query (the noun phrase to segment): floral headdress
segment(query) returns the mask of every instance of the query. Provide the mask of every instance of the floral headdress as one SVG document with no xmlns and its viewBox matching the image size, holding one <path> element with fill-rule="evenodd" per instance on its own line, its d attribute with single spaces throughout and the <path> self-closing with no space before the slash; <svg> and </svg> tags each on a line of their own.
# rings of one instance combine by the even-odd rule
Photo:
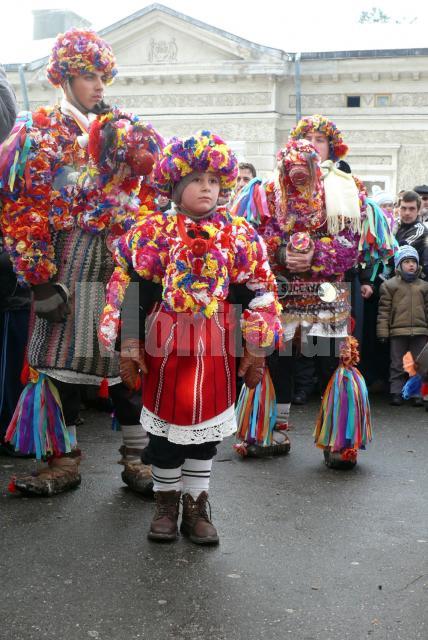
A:
<svg viewBox="0 0 428 640">
<path fill-rule="evenodd" d="M 68 76 L 77 76 L 87 72 L 100 72 L 104 74 L 106 84 L 110 84 L 117 74 L 116 61 L 111 46 L 91 30 L 81 30 L 73 28 L 63 34 L 58 35 L 52 50 L 47 69 L 47 77 L 53 86 L 58 87 L 62 85 Z"/>
<path fill-rule="evenodd" d="M 289 140 L 286 146 L 277 153 L 277 162 L 278 176 L 275 188 L 277 202 L 278 218 L 283 229 L 293 229 L 296 223 L 317 228 L 321 223 L 323 218 L 323 192 L 321 181 L 320 157 L 314 146 L 307 140 Z M 294 169 L 300 165 L 306 167 L 310 178 L 309 182 L 300 187 L 294 184 L 292 174 Z"/>
<path fill-rule="evenodd" d="M 348 146 L 344 143 L 342 134 L 335 124 L 324 116 L 318 114 L 303 118 L 298 122 L 295 128 L 291 129 L 290 134 L 290 138 L 294 140 L 304 138 L 307 133 L 311 132 L 318 131 L 326 135 L 329 141 L 329 159 L 335 162 L 345 156 L 348 151 Z"/>
<path fill-rule="evenodd" d="M 145 124 L 136 116 L 114 110 L 100 117 L 91 124 L 89 132 L 88 150 L 90 159 L 98 168 L 101 173 L 111 173 L 120 165 L 126 165 L 129 169 L 130 174 L 136 176 L 147 176 L 152 172 L 153 166 L 164 145 L 163 139 L 150 124 Z"/>
<path fill-rule="evenodd" d="M 297 163 L 305 164 L 308 163 L 316 167 L 317 175 L 321 176 L 321 172 L 319 168 L 320 156 L 313 145 L 304 139 L 294 139 L 289 141 L 285 147 L 279 150 L 276 157 L 277 161 L 277 166 L 280 174 L 287 174 L 292 166 Z"/>
<path fill-rule="evenodd" d="M 156 165 L 154 176 L 160 194 L 170 197 L 175 186 L 186 176 L 195 171 L 204 172 L 208 171 L 216 173 L 219 177 L 222 195 L 228 193 L 234 188 L 238 171 L 238 160 L 232 151 L 220 137 L 208 131 L 204 130 L 187 139 L 172 138 L 163 151 L 162 155 Z"/>
</svg>

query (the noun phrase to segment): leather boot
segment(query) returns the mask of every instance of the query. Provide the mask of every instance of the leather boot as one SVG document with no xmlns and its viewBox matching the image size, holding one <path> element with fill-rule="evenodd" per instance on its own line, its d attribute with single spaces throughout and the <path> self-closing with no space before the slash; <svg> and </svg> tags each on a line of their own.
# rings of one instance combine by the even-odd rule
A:
<svg viewBox="0 0 428 640">
<path fill-rule="evenodd" d="M 333 452 L 328 448 L 323 450 L 325 465 L 329 468 L 333 469 L 346 470 L 351 470 L 356 466 L 357 462 L 357 458 L 358 452 L 354 449 L 345 449 L 339 452 Z"/>
<path fill-rule="evenodd" d="M 146 465 L 141 461 L 136 461 L 132 462 L 127 459 L 128 454 L 132 456 L 135 461 L 135 455 L 141 456 L 142 449 L 129 448 L 124 445 L 122 445 L 119 450 L 122 457 L 119 463 L 124 466 L 121 476 L 123 482 L 132 490 L 146 498 L 154 498 L 152 477 L 150 465 Z"/>
<path fill-rule="evenodd" d="M 79 466 L 81 458 L 81 453 L 79 448 L 64 456 L 50 460 L 47 466 L 38 471 L 36 475 L 29 475 L 14 479 L 12 483 L 13 488 L 26 495 L 35 496 L 50 496 L 64 492 L 75 488 L 81 484 L 81 476 L 79 472 Z"/>
<path fill-rule="evenodd" d="M 286 455 L 289 453 L 291 446 L 288 436 L 282 432 L 277 432 L 282 436 L 280 442 L 275 441 L 274 437 L 271 445 L 262 445 L 250 444 L 244 441 L 243 443 L 232 445 L 235 450 L 241 457 L 260 458 L 273 456 Z"/>
<path fill-rule="evenodd" d="M 181 491 L 158 491 L 155 493 L 156 507 L 155 513 L 153 517 L 148 535 L 148 539 L 162 541 L 174 541 L 178 536 L 178 529 L 177 525 L 179 510 L 179 506 Z"/>
<path fill-rule="evenodd" d="M 183 495 L 183 508 L 182 521 L 180 529 L 181 533 L 189 538 L 193 543 L 204 545 L 219 544 L 219 539 L 216 528 L 213 525 L 207 512 L 208 495 L 205 491 L 200 494 L 196 500 L 188 493 Z"/>
</svg>

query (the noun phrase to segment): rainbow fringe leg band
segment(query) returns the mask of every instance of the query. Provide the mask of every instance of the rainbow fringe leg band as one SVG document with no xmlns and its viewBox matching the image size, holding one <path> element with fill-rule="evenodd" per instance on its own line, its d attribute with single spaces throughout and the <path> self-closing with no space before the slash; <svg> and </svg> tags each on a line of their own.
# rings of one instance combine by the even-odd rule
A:
<svg viewBox="0 0 428 640">
<path fill-rule="evenodd" d="M 372 438 L 371 414 L 367 388 L 363 377 L 356 367 L 340 364 L 331 378 L 324 394 L 314 434 L 316 446 L 324 449 L 329 448 L 333 452 L 338 452 L 347 449 L 365 449 L 366 445 Z"/>
<path fill-rule="evenodd" d="M 236 413 L 238 426 L 237 439 L 249 444 L 254 444 L 260 446 L 270 446 L 272 443 L 272 433 L 276 423 L 277 414 L 276 411 L 276 397 L 271 377 L 266 367 L 262 381 L 253 389 L 249 389 L 244 383 L 240 393 L 236 408 Z"/>
<path fill-rule="evenodd" d="M 70 453 L 72 445 L 65 423 L 58 391 L 53 383 L 46 375 L 30 369 L 30 381 L 23 390 L 19 400 L 10 424 L 7 430 L 5 440 L 14 446 L 16 450 L 26 454 L 34 454 L 38 460 L 54 455 L 58 456 L 65 453 Z"/>
</svg>

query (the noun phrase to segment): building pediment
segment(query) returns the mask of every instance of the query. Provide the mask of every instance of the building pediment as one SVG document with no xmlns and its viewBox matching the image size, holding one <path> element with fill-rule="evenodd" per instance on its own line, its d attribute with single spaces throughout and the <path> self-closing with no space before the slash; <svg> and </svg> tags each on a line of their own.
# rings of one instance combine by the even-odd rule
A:
<svg viewBox="0 0 428 640">
<path fill-rule="evenodd" d="M 208 64 L 213 65 L 227 63 L 248 63 L 261 64 L 281 62 L 287 58 L 282 51 L 261 46 L 200 22 L 161 5 L 154 4 L 101 31 L 100 34 L 109 41 L 115 52 L 119 67 L 164 66 L 176 65 L 180 67 Z"/>
</svg>

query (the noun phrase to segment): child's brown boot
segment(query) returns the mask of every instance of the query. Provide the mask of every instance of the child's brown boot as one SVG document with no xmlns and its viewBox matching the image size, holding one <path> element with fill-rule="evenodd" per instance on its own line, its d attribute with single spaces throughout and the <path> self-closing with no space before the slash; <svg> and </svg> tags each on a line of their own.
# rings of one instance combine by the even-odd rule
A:
<svg viewBox="0 0 428 640">
<path fill-rule="evenodd" d="M 178 529 L 177 525 L 181 492 L 179 491 L 155 491 L 156 509 L 153 517 L 148 535 L 148 539 L 162 541 L 175 541 L 178 535 Z"/>
<path fill-rule="evenodd" d="M 208 495 L 205 491 L 200 494 L 196 500 L 188 493 L 183 495 L 183 508 L 182 521 L 180 530 L 183 535 L 188 536 L 191 541 L 197 544 L 219 544 L 219 539 L 216 528 L 213 525 L 207 511 Z"/>
</svg>

